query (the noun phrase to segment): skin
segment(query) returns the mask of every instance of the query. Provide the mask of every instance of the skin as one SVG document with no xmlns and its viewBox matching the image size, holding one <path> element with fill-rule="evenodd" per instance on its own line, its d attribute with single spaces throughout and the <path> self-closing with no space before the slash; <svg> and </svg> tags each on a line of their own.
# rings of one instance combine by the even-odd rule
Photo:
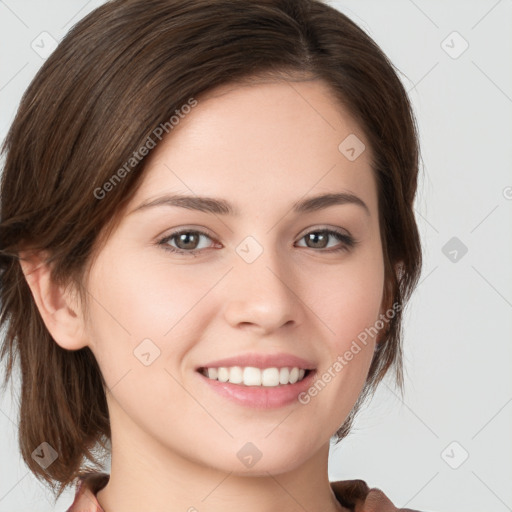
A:
<svg viewBox="0 0 512 512">
<path fill-rule="evenodd" d="M 105 512 L 151 510 L 230 512 L 290 512 L 304 509 L 330 512 L 344 510 L 330 489 L 327 468 L 330 438 L 344 421 L 365 383 L 376 342 L 373 338 L 307 405 L 296 403 L 277 409 L 257 410 L 239 405 L 212 392 L 193 369 L 215 359 L 248 353 L 290 353 L 315 362 L 320 376 L 385 309 L 383 304 L 384 268 L 378 218 L 377 188 L 371 165 L 371 149 L 359 127 L 320 80 L 223 87 L 206 96 L 152 152 L 143 184 L 131 201 L 122 220 L 94 262 L 86 287 L 91 297 L 89 317 L 85 318 L 73 294 L 50 283 L 48 269 L 22 264 L 45 323 L 58 344 L 69 351 L 89 346 L 97 359 L 109 389 L 107 396 L 112 428 L 112 465 L 110 482 L 97 496 Z M 148 208 L 133 212 L 136 207 L 163 194 L 178 192 L 226 199 L 241 212 L 237 218 L 170 206 Z M 315 194 L 349 192 L 366 202 L 369 212 L 354 204 L 335 205 L 313 212 L 293 214 L 292 203 Z M 197 255 L 169 253 L 157 242 L 182 227 L 207 231 L 211 238 L 201 236 Z M 306 234 L 328 228 L 351 234 L 359 243 L 341 252 L 325 252 L 344 244 L 330 235 L 323 249 L 309 243 Z M 337 147 L 351 133 L 366 143 L 366 149 L 354 162 L 346 158 Z M 235 250 L 248 235 L 254 237 L 264 251 L 249 265 Z M 135 348 L 147 337 L 160 349 L 160 355 L 147 367 L 134 355 Z M 252 468 L 244 467 L 236 453 L 249 441 L 263 454 Z M 166 244 L 184 248 L 177 237 Z"/>
</svg>

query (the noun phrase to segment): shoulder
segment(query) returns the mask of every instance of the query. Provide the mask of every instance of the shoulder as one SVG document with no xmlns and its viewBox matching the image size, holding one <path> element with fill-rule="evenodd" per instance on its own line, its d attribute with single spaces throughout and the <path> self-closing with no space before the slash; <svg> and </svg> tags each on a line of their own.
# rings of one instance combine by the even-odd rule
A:
<svg viewBox="0 0 512 512">
<path fill-rule="evenodd" d="M 416 510 L 396 507 L 383 491 L 377 488 L 370 488 L 364 480 L 348 480 L 331 482 L 330 484 L 333 491 L 340 504 L 352 512 L 422 512 Z"/>
<path fill-rule="evenodd" d="M 347 508 L 351 512 L 422 512 L 416 510 L 396 507 L 381 489 L 371 488 L 362 480 L 344 480 L 340 481 L 330 482 L 331 487 L 337 499 L 343 507 Z M 109 474 L 96 472 L 79 476 L 76 487 L 75 498 L 71 506 L 65 512 L 104 512 L 100 506 L 96 499 L 96 495 L 108 482 L 109 478 Z"/>
<path fill-rule="evenodd" d="M 73 502 L 66 512 L 104 512 L 96 499 L 96 495 L 108 482 L 110 474 L 99 472 L 95 472 L 93 473 L 83 474 L 77 478 L 75 497 Z"/>
</svg>

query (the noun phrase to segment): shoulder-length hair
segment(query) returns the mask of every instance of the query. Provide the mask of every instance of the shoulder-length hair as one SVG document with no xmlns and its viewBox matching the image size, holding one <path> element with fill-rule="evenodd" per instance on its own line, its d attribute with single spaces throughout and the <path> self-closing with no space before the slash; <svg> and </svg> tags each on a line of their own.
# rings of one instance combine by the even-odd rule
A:
<svg viewBox="0 0 512 512">
<path fill-rule="evenodd" d="M 376 43 L 345 15 L 320 0 L 115 0 L 106 2 L 74 26 L 42 66 L 25 93 L 2 149 L 5 161 L 1 184 L 0 233 L 0 327 L 4 329 L 0 358 L 7 358 L 5 386 L 19 357 L 21 380 L 19 441 L 22 458 L 36 477 L 59 487 L 58 495 L 82 473 L 87 459 L 97 465 L 96 447 L 106 448 L 111 436 L 104 379 L 89 347 L 74 351 L 62 349 L 53 339 L 43 322 L 20 265 L 20 251 L 30 249 L 47 255 L 54 283 L 76 286 L 85 305 L 87 296 L 83 283 L 94 257 L 122 215 L 123 209 L 142 182 L 147 158 L 133 159 L 135 153 L 191 99 L 224 84 L 248 83 L 260 78 L 275 80 L 321 79 L 332 88 L 336 98 L 351 113 L 372 147 L 372 166 L 378 189 L 379 219 L 385 266 L 385 304 L 397 304 L 383 340 L 377 345 L 366 382 L 356 405 L 336 434 L 338 441 L 348 434 L 358 408 L 392 367 L 398 384 L 403 390 L 401 312 L 417 283 L 421 268 L 421 244 L 412 206 L 417 186 L 419 151 L 416 123 L 408 97 L 395 69 Z M 45 470 L 31 455 L 42 442 L 48 442 L 59 455 Z M 111 183 L 107 199 L 102 197 L 105 183 Z"/>
</svg>

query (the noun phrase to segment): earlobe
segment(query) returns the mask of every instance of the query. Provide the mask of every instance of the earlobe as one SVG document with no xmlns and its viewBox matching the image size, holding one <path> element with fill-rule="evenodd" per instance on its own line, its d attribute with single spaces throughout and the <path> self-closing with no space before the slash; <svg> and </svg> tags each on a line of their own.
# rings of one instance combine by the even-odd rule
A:
<svg viewBox="0 0 512 512">
<path fill-rule="evenodd" d="M 86 339 L 81 309 L 79 303 L 69 289 L 55 283 L 51 279 L 51 265 L 47 261 L 47 253 L 30 253 L 23 251 L 20 255 L 20 264 L 40 314 L 46 326 L 52 337 L 58 345 L 67 350 L 79 350 L 88 344 Z"/>
</svg>

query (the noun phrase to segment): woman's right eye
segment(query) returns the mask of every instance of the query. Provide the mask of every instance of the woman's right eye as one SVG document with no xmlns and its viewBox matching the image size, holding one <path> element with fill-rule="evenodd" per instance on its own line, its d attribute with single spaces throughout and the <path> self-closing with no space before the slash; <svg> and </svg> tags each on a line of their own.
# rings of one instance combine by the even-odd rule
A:
<svg viewBox="0 0 512 512">
<path fill-rule="evenodd" d="M 158 241 L 158 245 L 162 245 L 163 249 L 174 253 L 185 254 L 189 254 L 193 255 L 206 247 L 198 247 L 198 243 L 203 236 L 211 240 L 211 238 L 207 233 L 196 230 L 180 230 L 166 236 L 162 239 Z M 175 244 L 179 247 L 174 247 L 168 243 L 175 240 Z"/>
</svg>

